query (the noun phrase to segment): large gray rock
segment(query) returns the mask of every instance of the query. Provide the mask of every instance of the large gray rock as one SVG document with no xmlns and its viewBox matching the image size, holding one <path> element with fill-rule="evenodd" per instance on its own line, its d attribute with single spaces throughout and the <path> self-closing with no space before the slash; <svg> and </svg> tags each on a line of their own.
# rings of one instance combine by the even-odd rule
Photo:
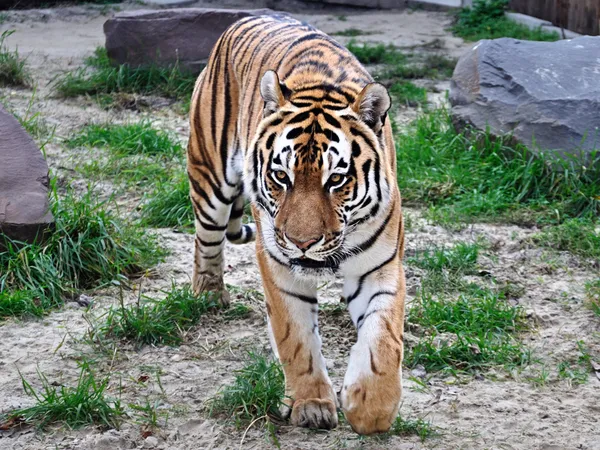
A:
<svg viewBox="0 0 600 450">
<path fill-rule="evenodd" d="M 453 120 L 459 127 L 468 124 L 482 130 L 489 126 L 491 132 L 496 135 L 511 133 L 515 139 L 533 149 L 550 150 L 559 155 L 587 152 L 600 147 L 600 37 L 584 37 L 554 42 L 532 42 L 505 38 L 481 41 L 459 59 L 453 75 L 450 91 Z"/>
<path fill-rule="evenodd" d="M 274 11 L 266 9 L 248 10 L 236 10 L 197 8 L 183 8 L 179 9 L 145 10 L 122 12 L 105 22 L 104 31 L 106 38 L 106 47 L 109 58 L 119 64 L 128 64 L 134 67 L 155 64 L 162 67 L 168 67 L 178 62 L 180 66 L 194 73 L 199 73 L 210 54 L 212 48 L 222 33 L 232 24 L 238 20 L 247 16 L 268 14 Z"/>
<path fill-rule="evenodd" d="M 48 193 L 49 181 L 47 164 L 42 154 L 32 139 L 13 116 L 0 106 L 0 249 L 4 243 L 3 234 L 14 240 L 32 242 L 38 237 L 42 237 L 44 231 L 53 224 L 53 216 L 49 210 L 48 199 Z"/>
</svg>

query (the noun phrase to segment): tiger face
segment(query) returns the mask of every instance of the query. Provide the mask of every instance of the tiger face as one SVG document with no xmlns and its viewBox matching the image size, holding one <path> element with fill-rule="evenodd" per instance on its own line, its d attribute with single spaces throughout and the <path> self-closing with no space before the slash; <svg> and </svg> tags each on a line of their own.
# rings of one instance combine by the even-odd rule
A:
<svg viewBox="0 0 600 450">
<path fill-rule="evenodd" d="M 297 275 L 311 277 L 335 273 L 346 258 L 356 252 L 355 246 L 360 240 L 360 225 L 369 221 L 385 210 L 390 200 L 389 170 L 381 131 L 391 101 L 386 89 L 378 83 L 368 84 L 353 102 L 322 92 L 320 96 L 310 92 L 291 92 L 278 78 L 275 72 L 268 71 L 261 81 L 261 94 L 265 104 L 264 115 L 247 155 L 244 173 L 247 191 L 252 202 L 260 211 L 260 228 L 265 248 L 274 259 L 290 267 Z"/>
</svg>

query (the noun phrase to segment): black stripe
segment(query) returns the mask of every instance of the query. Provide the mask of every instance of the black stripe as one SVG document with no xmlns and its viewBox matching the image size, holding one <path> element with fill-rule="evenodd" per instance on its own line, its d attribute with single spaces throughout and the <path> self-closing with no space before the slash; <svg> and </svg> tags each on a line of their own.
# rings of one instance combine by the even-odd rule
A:
<svg viewBox="0 0 600 450">
<path fill-rule="evenodd" d="M 210 231 L 224 231 L 227 227 L 227 225 L 219 226 L 221 225 L 216 225 L 208 224 L 206 223 L 201 220 L 199 220 L 200 224 L 205 230 Z"/>
<path fill-rule="evenodd" d="M 192 187 L 195 193 L 204 199 L 208 206 L 213 209 L 216 209 L 214 205 L 206 193 L 201 187 L 197 181 L 191 177 L 191 175 L 188 171 L 188 176 L 189 176 Z"/>
<path fill-rule="evenodd" d="M 384 221 L 372 236 L 368 239 L 356 247 L 356 251 L 360 253 L 364 252 L 374 245 L 378 238 L 383 233 L 390 221 L 392 217 L 394 211 L 393 204 L 390 212 Z"/>
<path fill-rule="evenodd" d="M 293 297 L 307 303 L 312 304 L 317 304 L 318 302 L 317 298 L 300 294 L 295 293 L 282 289 L 278 287 L 279 290 L 285 294 L 291 297 Z"/>
<path fill-rule="evenodd" d="M 338 121 L 332 116 L 330 114 L 324 113 L 323 115 L 327 123 L 336 128 L 341 128 L 341 125 L 339 121 Z"/>
<path fill-rule="evenodd" d="M 198 241 L 204 246 L 209 247 L 217 246 L 221 245 L 224 241 L 225 238 L 223 238 L 219 241 L 206 241 L 202 240 L 198 235 L 197 237 Z"/>
<path fill-rule="evenodd" d="M 238 219 L 242 217 L 244 213 L 244 209 L 242 208 L 240 209 L 232 209 L 231 213 L 230 214 L 230 220 Z"/>
<path fill-rule="evenodd" d="M 235 241 L 239 240 L 242 236 L 243 235 L 243 231 L 240 227 L 240 230 L 237 232 L 227 232 L 226 234 L 226 238 L 230 241 Z"/>
<path fill-rule="evenodd" d="M 281 265 L 289 268 L 289 265 L 282 261 L 277 257 L 271 253 L 269 249 L 265 247 L 263 247 L 264 250 L 269 257 L 276 262 Z M 265 208 L 263 207 L 263 209 L 267 209 Z"/>
<path fill-rule="evenodd" d="M 290 119 L 287 123 L 287 125 L 289 125 L 297 123 L 302 122 L 310 118 L 312 111 L 307 111 L 300 113 Z"/>
<path fill-rule="evenodd" d="M 360 293 L 362 289 L 363 284 L 367 277 L 376 271 L 382 268 L 388 264 L 396 258 L 398 250 L 398 241 L 397 241 L 395 249 L 393 253 L 390 257 L 380 264 L 362 275 L 359 279 L 359 283 L 357 288 L 355 292 L 346 298 L 347 305 L 354 300 Z"/>
</svg>

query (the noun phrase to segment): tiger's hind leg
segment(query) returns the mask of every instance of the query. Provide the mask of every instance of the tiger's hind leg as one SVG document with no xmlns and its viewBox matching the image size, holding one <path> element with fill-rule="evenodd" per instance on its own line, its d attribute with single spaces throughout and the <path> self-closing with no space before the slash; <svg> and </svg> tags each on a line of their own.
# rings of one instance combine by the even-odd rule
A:
<svg viewBox="0 0 600 450">
<path fill-rule="evenodd" d="M 256 227 L 254 223 L 246 224 L 241 223 L 244 212 L 245 199 L 243 195 L 239 195 L 235 200 L 232 207 L 226 233 L 227 240 L 233 244 L 245 244 L 254 241 L 256 236 Z"/>
<path fill-rule="evenodd" d="M 192 287 L 195 294 L 199 295 L 205 292 L 212 292 L 220 297 L 221 303 L 225 306 L 229 304 L 229 295 L 225 287 L 223 279 L 223 272 L 224 260 L 223 255 L 225 234 L 231 208 L 231 204 L 224 203 L 213 198 L 211 199 L 195 177 L 190 173 L 190 195 L 192 199 L 195 217 L 194 261 L 192 279 Z"/>
</svg>

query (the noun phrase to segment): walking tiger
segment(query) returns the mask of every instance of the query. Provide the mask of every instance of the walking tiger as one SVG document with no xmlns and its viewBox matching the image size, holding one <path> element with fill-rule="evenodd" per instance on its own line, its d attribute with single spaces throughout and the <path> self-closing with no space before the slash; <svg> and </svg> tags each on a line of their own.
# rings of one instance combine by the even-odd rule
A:
<svg viewBox="0 0 600 450">
<path fill-rule="evenodd" d="M 256 237 L 256 254 L 263 282 L 271 343 L 285 373 L 287 414 L 294 426 L 330 429 L 337 426 L 339 405 L 355 432 L 365 434 L 387 431 L 396 417 L 401 399 L 405 284 L 402 263 L 404 236 L 400 194 L 396 183 L 396 156 L 388 111 L 392 102 L 385 87 L 377 83 L 347 49 L 320 31 L 285 15 L 247 17 L 235 23 L 222 34 L 195 86 L 190 113 L 191 128 L 187 164 L 196 228 L 192 285 L 196 293 L 216 290 L 225 304 L 229 298 L 223 283 L 223 250 L 225 238 L 234 244 L 250 242 Z M 333 274 L 344 278 L 343 297 L 359 336 L 351 351 L 342 389 L 336 396 L 322 355 L 318 324 L 317 282 Z M 242 224 L 245 197 L 250 200 L 255 224 Z"/>
</svg>

